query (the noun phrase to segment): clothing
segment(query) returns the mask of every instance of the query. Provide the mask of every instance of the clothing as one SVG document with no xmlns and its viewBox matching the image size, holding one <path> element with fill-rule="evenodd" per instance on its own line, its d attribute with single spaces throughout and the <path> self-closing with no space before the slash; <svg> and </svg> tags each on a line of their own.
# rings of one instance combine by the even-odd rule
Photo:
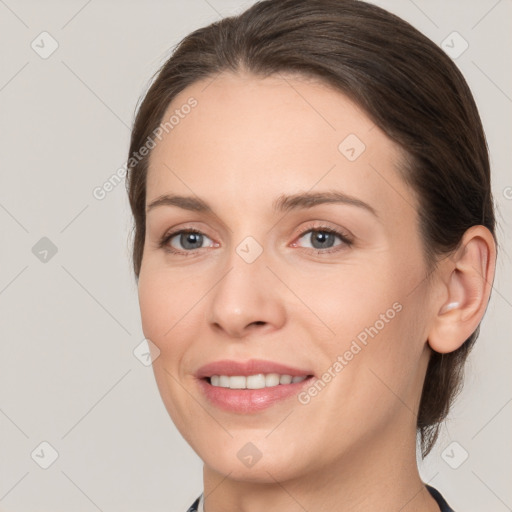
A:
<svg viewBox="0 0 512 512">
<path fill-rule="evenodd" d="M 448 504 L 440 493 L 434 488 L 428 485 L 425 485 L 432 496 L 436 501 L 440 508 L 440 512 L 454 512 L 453 510 Z M 201 511 L 202 512 L 202 508 Z"/>
<path fill-rule="evenodd" d="M 192 505 L 187 511 L 188 512 L 204 512 L 203 503 L 204 498 L 202 493 L 195 501 Z"/>
<path fill-rule="evenodd" d="M 454 512 L 453 510 L 447 503 L 441 494 L 436 489 L 432 487 L 427 485 L 426 487 L 432 496 L 436 501 L 440 508 L 440 512 Z M 188 510 L 187 512 L 204 512 L 204 498 L 202 493 L 196 500 Z"/>
</svg>

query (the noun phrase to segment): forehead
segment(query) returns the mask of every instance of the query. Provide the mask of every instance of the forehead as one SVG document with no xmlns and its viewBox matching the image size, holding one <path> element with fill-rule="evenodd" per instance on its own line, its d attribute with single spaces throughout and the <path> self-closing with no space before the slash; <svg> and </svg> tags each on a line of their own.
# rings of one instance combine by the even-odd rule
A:
<svg viewBox="0 0 512 512">
<path fill-rule="evenodd" d="M 397 209 L 397 198 L 407 210 L 414 202 L 411 192 L 400 177 L 397 168 L 401 160 L 401 150 L 371 120 L 359 107 L 339 91 L 317 80 L 295 75 L 273 75 L 262 79 L 253 75 L 225 73 L 193 84 L 177 95 L 167 109 L 162 124 L 173 117 L 172 129 L 165 133 L 152 152 L 147 180 L 147 202 L 158 195 L 169 192 L 198 195 L 221 207 L 224 200 L 229 200 L 231 207 L 250 208 L 254 205 L 271 207 L 272 199 L 282 193 L 331 188 L 355 195 L 368 202 L 377 201 L 383 209 Z M 183 107 L 191 103 L 191 98 L 197 102 L 193 108 Z"/>
</svg>

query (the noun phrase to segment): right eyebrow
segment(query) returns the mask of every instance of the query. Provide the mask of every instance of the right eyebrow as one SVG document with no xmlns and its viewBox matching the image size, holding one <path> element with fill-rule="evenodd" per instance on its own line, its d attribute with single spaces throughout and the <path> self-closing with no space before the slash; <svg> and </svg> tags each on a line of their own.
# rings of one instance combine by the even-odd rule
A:
<svg viewBox="0 0 512 512">
<path fill-rule="evenodd" d="M 198 198 L 190 196 L 185 196 L 165 194 L 165 195 L 160 196 L 151 202 L 146 209 L 146 213 L 147 213 L 155 208 L 162 206 L 176 206 L 180 208 L 192 211 L 205 212 L 212 212 L 211 207 L 204 201 Z"/>
</svg>

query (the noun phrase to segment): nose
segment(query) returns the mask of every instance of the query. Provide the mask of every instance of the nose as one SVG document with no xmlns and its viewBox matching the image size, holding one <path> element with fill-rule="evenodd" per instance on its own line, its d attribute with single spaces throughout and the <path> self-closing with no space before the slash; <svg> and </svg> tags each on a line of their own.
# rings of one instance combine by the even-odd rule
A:
<svg viewBox="0 0 512 512">
<path fill-rule="evenodd" d="M 212 329 L 231 338 L 244 338 L 251 334 L 262 333 L 269 333 L 282 328 L 286 320 L 286 314 L 283 293 L 283 286 L 272 271 L 267 266 L 267 262 L 264 253 L 251 263 L 246 262 L 234 250 L 227 264 L 227 269 L 208 296 L 208 305 L 207 318 Z"/>
</svg>

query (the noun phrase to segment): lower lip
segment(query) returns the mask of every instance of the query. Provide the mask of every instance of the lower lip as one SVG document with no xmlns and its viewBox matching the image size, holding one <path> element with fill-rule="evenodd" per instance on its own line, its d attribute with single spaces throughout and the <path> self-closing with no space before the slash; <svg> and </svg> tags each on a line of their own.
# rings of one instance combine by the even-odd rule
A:
<svg viewBox="0 0 512 512">
<path fill-rule="evenodd" d="M 211 385 L 206 379 L 199 379 L 198 381 L 202 391 L 209 401 L 221 409 L 229 412 L 244 413 L 246 414 L 261 411 L 279 402 L 298 394 L 303 388 L 310 385 L 314 377 L 309 377 L 300 382 L 285 384 L 259 389 L 233 389 L 216 386 Z"/>
</svg>

